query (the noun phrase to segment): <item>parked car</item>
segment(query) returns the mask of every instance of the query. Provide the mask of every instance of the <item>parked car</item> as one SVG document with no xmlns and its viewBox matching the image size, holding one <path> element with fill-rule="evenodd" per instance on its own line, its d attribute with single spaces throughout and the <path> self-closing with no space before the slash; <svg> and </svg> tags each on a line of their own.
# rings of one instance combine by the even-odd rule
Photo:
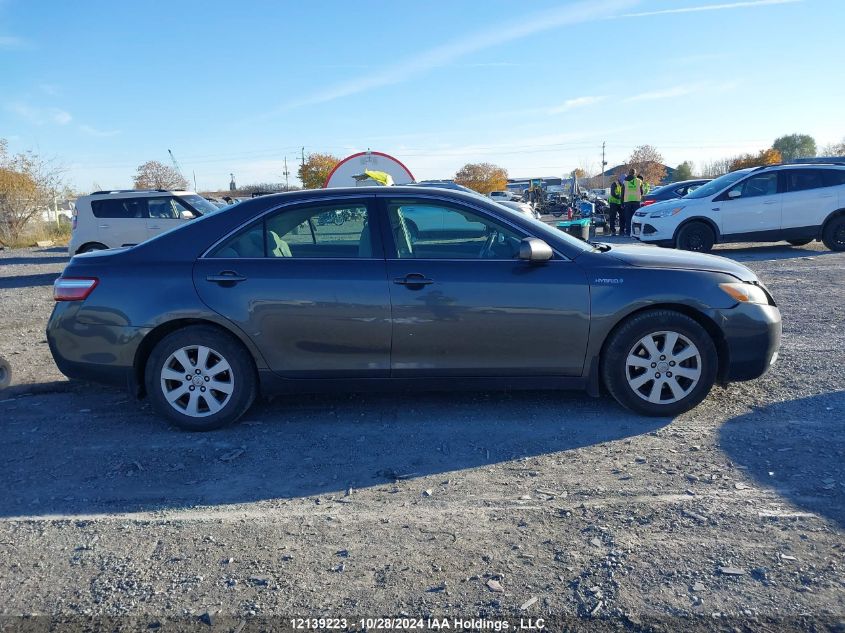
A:
<svg viewBox="0 0 845 633">
<path fill-rule="evenodd" d="M 683 197 L 697 188 L 709 182 L 712 179 L 693 179 L 689 180 L 681 181 L 653 188 L 650 192 L 643 197 L 642 206 L 648 206 L 657 202 Z"/>
<path fill-rule="evenodd" d="M 68 250 L 71 255 L 137 244 L 176 227 L 185 222 L 218 210 L 217 206 L 195 193 L 188 191 L 157 190 L 128 190 L 98 191 L 77 200 L 71 223 L 72 229 Z"/>
<path fill-rule="evenodd" d="M 689 250 L 708 252 L 716 242 L 768 242 L 784 240 L 795 246 L 804 245 L 814 240 L 821 240 L 830 250 L 845 251 L 845 164 L 785 164 L 738 170 L 720 177 L 698 188 L 679 199 L 655 203 L 635 213 L 632 224 L 632 235 L 643 242 Z"/>
<path fill-rule="evenodd" d="M 512 200 L 497 200 L 498 204 L 504 205 L 506 207 L 512 209 L 529 217 L 540 220 L 541 216 L 540 212 L 535 209 L 529 204 L 520 201 Z"/>
<path fill-rule="evenodd" d="M 47 327 L 48 344 L 59 368 L 67 377 L 124 385 L 150 399 L 156 411 L 184 429 L 211 430 L 241 418 L 258 394 L 346 389 L 576 388 L 598 396 L 604 388 L 621 404 L 644 415 L 674 416 L 699 404 L 714 384 L 757 378 L 776 360 L 782 320 L 771 294 L 748 268 L 729 259 L 632 245 L 618 246 L 586 243 L 486 199 L 453 191 L 400 186 L 301 191 L 261 197 L 201 218 L 138 245 L 73 257 L 54 287 L 55 306 Z M 340 226 L 317 221 L 340 210 L 350 218 Z M 417 240 L 411 238 L 408 221 L 428 218 Z"/>
<path fill-rule="evenodd" d="M 503 191 L 494 191 L 489 193 L 488 196 L 492 199 L 498 202 L 516 200 L 522 197 L 504 189 Z"/>
</svg>

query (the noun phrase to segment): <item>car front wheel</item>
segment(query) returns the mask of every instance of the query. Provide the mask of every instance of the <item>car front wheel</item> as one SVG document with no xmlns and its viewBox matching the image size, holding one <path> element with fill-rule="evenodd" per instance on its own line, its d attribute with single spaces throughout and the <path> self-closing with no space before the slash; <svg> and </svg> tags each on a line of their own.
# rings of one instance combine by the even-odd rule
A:
<svg viewBox="0 0 845 633">
<path fill-rule="evenodd" d="M 718 366 L 718 357 L 715 345 L 707 331 L 694 319 L 675 311 L 661 310 L 641 313 L 629 319 L 616 329 L 606 343 L 602 361 L 602 373 L 605 385 L 613 397 L 622 405 L 638 413 L 650 416 L 674 416 L 693 408 L 707 396 L 716 378 Z"/>
<path fill-rule="evenodd" d="M 678 233 L 676 241 L 678 249 L 699 252 L 709 252 L 712 248 L 715 242 L 715 236 L 713 230 L 708 226 L 702 222 L 693 221 L 683 226 Z"/>
<path fill-rule="evenodd" d="M 256 395 L 255 371 L 249 353 L 232 337 L 211 326 L 191 326 L 174 332 L 164 337 L 155 347 L 146 366 L 145 379 L 147 391 L 157 412 L 163 415 L 180 428 L 193 431 L 207 431 L 217 429 L 234 422 L 248 410 Z"/>
<path fill-rule="evenodd" d="M 845 250 L 845 216 L 838 216 L 829 221 L 825 226 L 822 237 L 824 243 L 827 248 L 833 251 L 841 251 Z"/>
</svg>

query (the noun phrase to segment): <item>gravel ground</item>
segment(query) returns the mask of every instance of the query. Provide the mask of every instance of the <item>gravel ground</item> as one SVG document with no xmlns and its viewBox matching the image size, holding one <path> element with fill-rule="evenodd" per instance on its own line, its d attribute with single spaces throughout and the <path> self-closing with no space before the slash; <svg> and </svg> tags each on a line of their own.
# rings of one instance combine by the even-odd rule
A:
<svg viewBox="0 0 845 633">
<path fill-rule="evenodd" d="M 0 353 L 12 361 L 15 386 L 0 394 L 0 616 L 41 615 L 54 624 L 111 616 L 122 626 L 188 626 L 244 631 L 255 625 L 281 627 L 285 616 L 347 617 L 359 629 L 357 617 L 391 615 L 508 618 L 546 618 L 546 625 L 604 630 L 842 630 L 845 625 L 845 435 L 845 321 L 843 317 L 845 254 L 831 254 L 817 244 L 805 247 L 733 245 L 717 252 L 748 264 L 775 293 L 785 322 L 779 363 L 763 379 L 716 389 L 697 409 L 671 420 L 635 418 L 608 400 L 545 392 L 288 397 L 257 405 L 239 426 L 209 434 L 178 433 L 120 391 L 65 382 L 53 364 L 42 332 L 51 307 L 50 284 L 66 260 L 59 249 L 0 251 Z"/>
</svg>

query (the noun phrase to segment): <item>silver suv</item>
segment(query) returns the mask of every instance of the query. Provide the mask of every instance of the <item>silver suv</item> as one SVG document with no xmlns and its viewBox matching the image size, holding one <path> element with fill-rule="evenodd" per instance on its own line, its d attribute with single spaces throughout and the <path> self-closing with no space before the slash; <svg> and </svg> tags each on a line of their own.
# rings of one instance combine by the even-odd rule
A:
<svg viewBox="0 0 845 633">
<path fill-rule="evenodd" d="M 186 191 L 156 190 L 125 190 L 99 191 L 77 199 L 72 221 L 72 234 L 68 248 L 70 255 L 137 244 L 178 226 L 187 221 L 218 210 L 216 206 L 194 192 Z"/>
</svg>

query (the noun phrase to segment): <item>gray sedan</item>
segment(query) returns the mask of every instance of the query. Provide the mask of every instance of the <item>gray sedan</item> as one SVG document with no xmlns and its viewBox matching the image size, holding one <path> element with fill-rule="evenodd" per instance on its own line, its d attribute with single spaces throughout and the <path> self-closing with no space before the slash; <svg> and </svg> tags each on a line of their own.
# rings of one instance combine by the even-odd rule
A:
<svg viewBox="0 0 845 633">
<path fill-rule="evenodd" d="M 607 392 L 625 407 L 646 415 L 673 416 L 694 407 L 706 397 L 713 384 L 760 377 L 776 359 L 781 330 L 780 314 L 770 293 L 747 267 L 719 257 L 648 247 L 586 243 L 490 201 L 456 191 L 417 187 L 382 187 L 294 192 L 260 197 L 208 215 L 134 247 L 109 250 L 74 257 L 54 286 L 56 302 L 46 333 L 57 366 L 69 377 L 127 386 L 135 396 L 150 398 L 156 410 L 184 429 L 210 430 L 240 419 L 259 394 L 329 390 L 522 389 L 583 389 L 593 396 Z"/>
</svg>

